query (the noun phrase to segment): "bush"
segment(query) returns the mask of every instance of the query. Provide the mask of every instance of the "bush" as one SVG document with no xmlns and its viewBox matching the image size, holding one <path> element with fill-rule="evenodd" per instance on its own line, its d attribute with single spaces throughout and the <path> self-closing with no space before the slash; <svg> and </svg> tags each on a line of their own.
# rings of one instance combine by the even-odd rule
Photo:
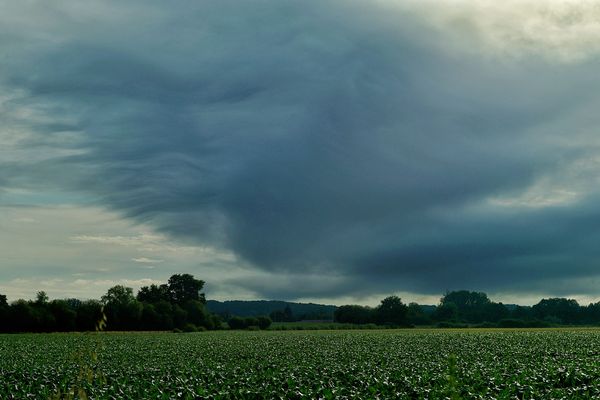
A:
<svg viewBox="0 0 600 400">
<path fill-rule="evenodd" d="M 263 330 L 267 329 L 271 326 L 272 322 L 271 318 L 270 318 L 266 316 L 259 316 L 258 318 L 257 316 L 258 326 L 259 328 Z"/>
<path fill-rule="evenodd" d="M 257 326 L 255 325 L 251 325 L 246 328 L 249 331 L 258 331 L 261 329 Z"/>
<path fill-rule="evenodd" d="M 183 328 L 183 332 L 197 332 L 198 330 L 198 328 L 194 325 L 190 323 L 186 323 Z"/>
<path fill-rule="evenodd" d="M 436 324 L 437 328 L 466 328 L 470 327 L 466 324 L 462 323 L 451 322 L 443 321 Z"/>
<path fill-rule="evenodd" d="M 244 320 L 245 327 L 254 326 L 258 326 L 259 324 L 259 322 L 257 318 L 253 317 L 245 317 Z"/>
<path fill-rule="evenodd" d="M 503 319 L 499 321 L 498 322 L 498 327 L 505 328 L 521 328 L 526 326 L 526 325 L 525 321 L 518 319 Z"/>
<path fill-rule="evenodd" d="M 235 316 L 228 320 L 228 324 L 231 330 L 232 329 L 243 329 L 247 326 L 246 323 L 245 319 Z"/>
</svg>

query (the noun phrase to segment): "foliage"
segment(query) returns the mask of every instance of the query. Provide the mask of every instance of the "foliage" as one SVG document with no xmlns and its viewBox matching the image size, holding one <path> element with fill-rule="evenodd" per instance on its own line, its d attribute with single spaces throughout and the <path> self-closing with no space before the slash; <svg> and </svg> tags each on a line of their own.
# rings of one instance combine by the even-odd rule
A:
<svg viewBox="0 0 600 400">
<path fill-rule="evenodd" d="M 263 330 L 266 329 L 267 329 L 271 326 L 272 322 L 272 321 L 269 317 L 265 316 L 259 316 L 257 317 L 258 327 Z"/>
<path fill-rule="evenodd" d="M 249 317 L 241 318 L 243 317 L 233 316 L 228 321 L 228 326 L 232 329 L 236 330 L 243 329 L 268 329 L 272 322 L 270 318 L 265 316 L 253 317 Z"/>
<path fill-rule="evenodd" d="M 171 330 L 189 325 L 205 329 L 215 329 L 221 326 L 220 318 L 208 312 L 205 306 L 204 294 L 199 292 L 205 283 L 188 274 L 172 276 L 167 284 L 143 287 L 135 297 L 131 288 L 120 285 L 113 286 L 102 296 L 101 301 L 92 300 L 82 301 L 76 299 L 56 300 L 49 301 L 47 294 L 42 291 L 37 293 L 35 301 L 18 300 L 9 305 L 6 301 L 6 297 L 0 295 L 0 332 L 52 332 L 93 331 L 98 320 L 106 316 L 106 329 L 113 331 L 154 330 Z"/>
<path fill-rule="evenodd" d="M 158 285 L 152 284 L 153 285 L 141 287 L 138 292 L 136 297 L 138 301 L 148 303 L 157 303 L 163 301 L 169 302 L 170 300 L 169 289 L 167 284 Z"/>
<path fill-rule="evenodd" d="M 404 326 L 407 324 L 407 316 L 408 308 L 401 300 L 398 296 L 389 296 L 382 300 L 378 307 L 376 307 L 374 316 L 375 322 L 381 325 Z"/>
<path fill-rule="evenodd" d="M 342 323 L 361 324 L 365 324 L 374 322 L 374 312 L 372 308 L 364 306 L 358 305 L 345 305 L 337 308 L 334 314 L 334 321 Z"/>
<path fill-rule="evenodd" d="M 301 303 L 271 300 L 242 301 L 238 300 L 230 300 L 222 302 L 208 299 L 206 305 L 210 312 L 222 315 L 226 320 L 233 315 L 244 317 L 248 316 L 269 315 L 277 313 L 283 317 L 285 308 L 288 306 L 295 320 L 324 320 L 329 321 L 333 320 L 333 314 L 337 307 L 332 305 L 327 305 L 308 303 Z"/>
<path fill-rule="evenodd" d="M 291 322 L 300 320 L 302 318 L 297 318 L 294 314 L 289 304 L 287 304 L 284 309 L 280 310 L 276 310 L 270 313 L 270 317 L 273 321 L 280 322 Z"/>
<path fill-rule="evenodd" d="M 198 301 L 202 303 L 206 303 L 205 296 L 201 291 L 204 285 L 204 281 L 196 279 L 191 274 L 175 274 L 170 277 L 167 284 L 169 297 L 172 302 L 181 305 L 191 301 Z"/>
<path fill-rule="evenodd" d="M 228 328 L 224 322 L 232 319 L 227 311 L 219 315 L 209 312 L 202 289 L 204 282 L 188 274 L 177 274 L 170 277 L 167 283 L 142 287 L 134 297 L 133 289 L 120 285 L 110 288 L 100 301 L 95 300 L 61 299 L 50 300 L 45 292 L 39 291 L 34 301 L 18 300 L 9 304 L 5 296 L 0 294 L 0 332 L 51 332 L 92 331 L 101 314 L 102 306 L 107 317 L 107 330 L 117 331 L 156 330 L 170 331 L 183 328 L 187 323 L 208 330 Z M 396 296 L 388 296 L 375 308 L 357 305 L 338 306 L 333 313 L 336 323 L 351 327 L 372 324 L 390 327 L 427 326 L 450 327 L 541 327 L 571 325 L 600 325 L 600 302 L 581 307 L 575 300 L 562 298 L 543 299 L 534 306 L 505 305 L 491 301 L 485 293 L 462 290 L 448 293 L 441 298 L 438 306 L 422 306 L 413 302 L 407 306 Z M 305 322 L 328 323 L 329 329 L 339 329 L 340 325 L 331 325 L 329 319 L 319 320 L 320 316 L 330 316 L 331 306 L 271 301 L 243 302 L 234 301 L 219 303 L 224 307 L 241 307 L 245 313 L 240 320 L 233 319 L 234 329 L 246 329 L 253 325 L 265 330 L 275 321 L 278 329 L 310 329 Z M 261 314 L 248 314 L 255 310 L 267 310 L 284 305 L 283 309 L 275 309 L 268 318 Z M 281 323 L 303 322 L 295 327 Z"/>
<path fill-rule="evenodd" d="M 348 399 L 352 398 L 379 399 L 583 399 L 600 398 L 600 355 L 595 349 L 600 348 L 600 330 L 467 330 L 455 331 L 433 330 L 389 330 L 282 332 L 223 331 L 184 335 L 165 333 L 145 333 L 18 335 L 0 335 L 0 399 L 52 398 L 53 393 L 68 393 L 72 387 L 83 388 L 87 397 L 101 400 L 118 398 L 141 399 Z"/>
</svg>

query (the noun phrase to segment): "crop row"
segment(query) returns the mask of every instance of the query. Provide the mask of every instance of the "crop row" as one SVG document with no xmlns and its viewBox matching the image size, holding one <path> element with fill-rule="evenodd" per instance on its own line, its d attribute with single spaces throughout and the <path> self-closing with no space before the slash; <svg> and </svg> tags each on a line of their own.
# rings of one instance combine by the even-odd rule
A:
<svg viewBox="0 0 600 400">
<path fill-rule="evenodd" d="M 0 336 L 0 399 L 46 398 L 67 398 L 71 392 L 75 398 L 222 399 L 402 398 L 413 399 L 465 398 L 472 399 L 547 399 L 600 398 L 600 330 L 482 331 L 436 331 L 385 330 L 381 331 L 360 331 L 208 332 L 193 334 L 158 333 L 9 335 Z"/>
</svg>

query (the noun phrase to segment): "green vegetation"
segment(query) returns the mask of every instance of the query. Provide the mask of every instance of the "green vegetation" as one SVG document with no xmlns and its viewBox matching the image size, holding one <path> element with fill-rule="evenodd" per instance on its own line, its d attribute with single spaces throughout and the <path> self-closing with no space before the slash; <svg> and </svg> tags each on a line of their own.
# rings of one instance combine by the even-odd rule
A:
<svg viewBox="0 0 600 400">
<path fill-rule="evenodd" d="M 345 305 L 337 308 L 334 314 L 335 321 L 340 323 L 361 324 L 375 323 L 379 325 L 389 325 L 398 327 L 407 326 L 437 326 L 441 328 L 492 327 L 506 328 L 511 327 L 518 328 L 529 327 L 533 328 L 576 325 L 600 326 L 600 302 L 591 303 L 587 306 L 580 306 L 575 299 L 557 298 L 544 299 L 532 306 L 505 305 L 491 301 L 485 293 L 462 290 L 446 293 L 440 300 L 439 306 L 431 307 L 424 307 L 412 302 L 407 306 L 402 303 L 398 297 L 392 296 L 386 298 L 375 308 L 357 305 Z"/>
<path fill-rule="evenodd" d="M 174 274 L 165 284 L 142 287 L 135 297 L 131 288 L 118 285 L 110 288 L 100 301 L 94 300 L 81 301 L 77 299 L 49 300 L 45 292 L 38 292 L 36 299 L 32 301 L 18 300 L 9 305 L 5 296 L 0 295 L 0 332 L 12 333 L 19 332 L 52 332 L 93 331 L 100 319 L 105 318 L 106 330 L 115 331 L 154 330 L 178 330 L 192 331 L 222 328 L 222 319 L 205 308 L 206 301 L 202 289 L 205 283 L 188 274 Z"/>
<path fill-rule="evenodd" d="M 0 399 L 47 399 L 60 397 L 62 393 L 75 393 L 75 398 L 230 399 L 396 398 L 419 399 L 482 399 L 599 398 L 600 391 L 600 329 L 517 330 L 389 330 L 253 332 L 228 331 L 182 334 L 160 333 L 104 333 L 96 334 L 0 335 Z"/>
<path fill-rule="evenodd" d="M 414 303 L 404 304 L 398 296 L 387 296 L 375 307 L 356 305 L 333 306 L 272 301 L 245 301 L 209 302 L 215 311 L 211 312 L 202 290 L 205 282 L 187 274 L 175 274 L 165 284 L 142 287 L 135 297 L 132 289 L 119 285 L 110 288 L 100 301 L 71 299 L 49 301 L 45 292 L 38 292 L 35 301 L 18 300 L 9 304 L 5 296 L 0 295 L 0 333 L 92 331 L 103 312 L 106 317 L 106 331 L 157 331 L 172 330 L 189 332 L 226 329 L 245 330 L 264 330 L 269 328 L 274 321 L 277 325 L 271 329 L 331 329 L 384 327 L 388 328 L 409 327 L 468 328 L 536 328 L 566 326 L 600 326 L 600 302 L 581 307 L 574 299 L 558 298 L 543 299 L 533 306 L 506 305 L 491 301 L 485 293 L 462 290 L 445 293 L 437 306 L 424 306 Z"/>
<path fill-rule="evenodd" d="M 253 301 L 249 300 L 242 301 L 236 300 L 223 301 L 207 300 L 206 306 L 209 311 L 219 315 L 227 319 L 232 316 L 238 316 L 243 317 L 263 315 L 268 316 L 275 322 L 281 322 L 290 318 L 296 321 L 303 320 L 333 320 L 333 313 L 337 307 L 333 305 L 328 305 L 309 303 L 302 303 L 271 300 L 257 300 Z"/>
</svg>

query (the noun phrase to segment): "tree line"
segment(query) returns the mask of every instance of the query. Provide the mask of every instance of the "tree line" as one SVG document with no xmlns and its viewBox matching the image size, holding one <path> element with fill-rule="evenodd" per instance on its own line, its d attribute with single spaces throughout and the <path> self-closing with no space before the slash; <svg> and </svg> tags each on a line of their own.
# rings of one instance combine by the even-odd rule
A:
<svg viewBox="0 0 600 400">
<path fill-rule="evenodd" d="M 119 285 L 112 287 L 98 300 L 58 299 L 50 301 L 44 291 L 38 292 L 35 300 L 18 300 L 9 304 L 5 295 L 0 295 L 0 332 L 57 332 L 107 330 L 114 331 L 159 330 L 174 330 L 191 331 L 222 328 L 224 322 L 221 317 L 207 311 L 205 295 L 201 292 L 205 281 L 195 279 L 191 274 L 174 274 L 165 284 L 144 286 L 134 295 L 132 288 Z M 271 323 L 269 317 L 258 319 L 243 319 L 241 325 L 237 319 L 235 329 L 252 327 L 265 328 Z"/>
<path fill-rule="evenodd" d="M 227 328 L 236 329 L 267 329 L 271 324 L 272 320 L 286 322 L 297 320 L 289 306 L 268 316 L 251 316 L 243 317 L 218 315 L 207 311 L 205 295 L 201 292 L 205 283 L 188 274 L 174 274 L 165 284 L 144 286 L 134 296 L 133 289 L 120 285 L 112 287 L 98 300 L 58 299 L 50 301 L 45 292 L 38 292 L 35 300 L 18 300 L 8 304 L 6 296 L 0 294 L 0 332 L 56 332 L 106 330 L 116 331 L 157 330 L 173 330 L 190 331 Z M 398 296 L 385 297 L 377 307 L 354 305 L 342 305 L 334 311 L 334 322 L 357 324 L 369 324 L 400 327 L 419 326 L 460 327 L 464 326 L 539 327 L 561 325 L 600 325 L 600 302 L 581 307 L 576 300 L 563 298 L 544 299 L 532 306 L 507 305 L 491 301 L 485 293 L 463 290 L 446 293 L 435 307 L 427 307 L 414 303 L 404 304 Z"/>
<path fill-rule="evenodd" d="M 482 326 L 497 327 L 540 327 L 562 325 L 600 325 L 600 302 L 590 304 L 586 306 L 580 306 L 576 300 L 563 298 L 552 298 L 544 299 L 532 306 L 521 306 L 515 305 L 507 306 L 500 302 L 492 302 L 485 293 L 465 290 L 448 292 L 441 298 L 439 304 L 430 311 L 416 303 L 405 304 L 396 296 L 391 296 L 383 299 L 377 307 L 371 307 L 356 305 L 346 305 L 338 307 L 334 314 L 335 321 L 345 323 L 390 325 L 394 326 L 437 325 L 441 327 Z"/>
</svg>

